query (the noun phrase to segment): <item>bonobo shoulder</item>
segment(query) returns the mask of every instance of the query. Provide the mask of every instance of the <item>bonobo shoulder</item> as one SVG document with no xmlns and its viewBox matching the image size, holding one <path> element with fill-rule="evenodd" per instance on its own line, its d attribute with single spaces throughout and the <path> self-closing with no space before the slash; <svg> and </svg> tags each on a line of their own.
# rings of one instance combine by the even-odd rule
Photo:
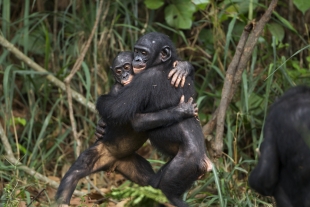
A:
<svg viewBox="0 0 310 207">
<path fill-rule="evenodd" d="M 151 68 L 135 75 L 135 77 L 130 84 L 123 88 L 126 90 L 126 88 L 131 87 L 138 87 L 138 85 L 143 85 L 142 89 L 143 88 L 148 87 L 146 86 L 151 85 L 156 82 L 157 82 L 157 79 L 161 78 L 163 71 L 159 70 L 156 68 Z M 168 76 L 166 73 L 165 76 Z"/>
</svg>

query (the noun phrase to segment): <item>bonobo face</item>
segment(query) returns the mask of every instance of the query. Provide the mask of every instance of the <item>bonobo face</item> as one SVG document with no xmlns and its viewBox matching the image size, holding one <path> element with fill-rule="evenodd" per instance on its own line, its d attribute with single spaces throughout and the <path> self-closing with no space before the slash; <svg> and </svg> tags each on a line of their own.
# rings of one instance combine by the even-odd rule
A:
<svg viewBox="0 0 310 207">
<path fill-rule="evenodd" d="M 129 84 L 132 80 L 134 74 L 133 73 L 132 65 L 131 64 L 133 59 L 133 55 L 132 52 L 120 52 L 117 57 L 114 59 L 113 64 L 111 68 L 114 76 L 117 82 L 123 85 L 125 85 Z"/>
<path fill-rule="evenodd" d="M 150 61 L 149 61 L 151 54 L 151 50 L 148 48 L 142 45 L 136 45 L 134 48 L 134 58 L 132 63 L 133 67 L 133 70 L 135 74 L 139 73 L 145 69 L 147 65 Z"/>
<path fill-rule="evenodd" d="M 134 58 L 132 62 L 133 70 L 135 74 L 140 72 L 147 68 L 161 64 L 168 61 L 172 59 L 172 54 L 176 54 L 174 50 L 174 47 L 169 37 L 163 34 L 154 32 L 151 32 L 139 38 L 134 47 Z M 173 50 L 174 52 L 171 51 Z"/>
</svg>

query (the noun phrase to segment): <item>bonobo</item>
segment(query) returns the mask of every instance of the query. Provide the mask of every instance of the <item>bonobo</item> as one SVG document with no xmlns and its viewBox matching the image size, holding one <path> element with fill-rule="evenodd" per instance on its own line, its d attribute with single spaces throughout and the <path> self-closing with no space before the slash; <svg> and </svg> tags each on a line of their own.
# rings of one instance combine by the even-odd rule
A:
<svg viewBox="0 0 310 207">
<path fill-rule="evenodd" d="M 278 207 L 310 207 L 310 118 L 310 88 L 305 86 L 298 86 L 289 90 L 270 107 L 264 126 L 264 139 L 260 147 L 260 157 L 257 165 L 251 173 L 249 177 L 249 186 L 264 196 L 273 196 Z"/>
<path fill-rule="evenodd" d="M 183 97 L 180 102 L 173 106 L 153 113 L 141 114 L 137 114 L 133 119 L 118 125 L 111 123 L 107 120 L 98 123 L 104 124 L 107 123 L 107 126 L 104 130 L 104 136 L 99 139 L 89 148 L 82 152 L 76 161 L 65 175 L 61 182 L 56 194 L 56 199 L 57 203 L 67 205 L 78 182 L 82 178 L 92 173 L 100 171 L 117 171 L 130 180 L 140 185 L 147 185 L 150 178 L 154 172 L 149 162 L 135 152 L 142 146 L 147 139 L 147 134 L 143 132 L 135 132 L 130 124 L 133 123 L 142 130 L 146 130 L 157 127 L 172 124 L 186 118 L 197 116 L 197 107 L 195 103 L 192 103 L 193 99 L 190 99 L 186 104 Z M 116 57 L 111 68 L 116 81 L 111 91 L 110 95 L 115 96 L 121 87 L 127 87 L 132 79 L 133 71 L 131 64 L 133 57 L 131 52 L 123 52 Z M 188 65 L 178 64 L 175 69 L 179 71 L 174 74 L 186 74 L 181 72 L 183 67 Z M 186 67 L 184 70 L 187 71 Z"/>
<path fill-rule="evenodd" d="M 97 104 L 97 108 L 101 116 L 105 119 L 118 124 L 130 121 L 136 114 L 143 113 L 150 113 L 154 112 L 177 105 L 181 96 L 184 95 L 186 100 L 195 95 L 193 79 L 190 76 L 185 79 L 184 87 L 180 88 L 171 87 L 167 76 L 177 58 L 176 51 L 170 38 L 164 34 L 152 32 L 142 36 L 136 43 L 134 49 L 134 59 L 132 63 L 135 72 L 140 71 L 128 86 L 122 88 L 116 96 L 106 95 L 99 97 Z M 147 133 L 153 146 L 163 153 L 170 156 L 171 160 L 167 163 L 150 179 L 149 184 L 162 190 L 171 203 L 179 207 L 188 206 L 182 199 L 182 194 L 204 173 L 212 169 L 212 163 L 206 155 L 204 139 L 201 126 L 199 122 L 196 118 L 192 117 L 170 125 L 149 129 Z M 140 130 L 137 126 L 136 130 Z"/>
</svg>

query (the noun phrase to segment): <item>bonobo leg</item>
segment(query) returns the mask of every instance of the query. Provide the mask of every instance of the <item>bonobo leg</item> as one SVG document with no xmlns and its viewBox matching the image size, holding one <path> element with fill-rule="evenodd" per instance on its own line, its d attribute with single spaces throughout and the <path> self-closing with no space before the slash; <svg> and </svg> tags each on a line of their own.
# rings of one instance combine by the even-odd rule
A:
<svg viewBox="0 0 310 207">
<path fill-rule="evenodd" d="M 151 177 L 155 175 L 155 173 L 152 168 L 152 167 L 148 161 L 136 153 L 134 153 L 134 154 L 125 158 L 117 160 L 114 167 L 116 171 L 120 173 L 126 178 L 140 185 L 140 186 L 144 186 L 148 185 L 148 183 Z"/>
<path fill-rule="evenodd" d="M 115 163 L 115 158 L 111 155 L 102 142 L 97 142 L 89 148 L 82 152 L 81 154 L 68 171 L 62 179 L 57 191 L 56 195 L 56 199 L 57 203 L 69 204 L 70 200 L 78 182 L 80 179 L 89 175 L 94 172 L 101 170 L 107 170 L 111 164 Z M 99 158 L 105 158 L 104 162 L 101 162 L 104 160 Z"/>
<path fill-rule="evenodd" d="M 101 141 L 97 141 L 94 145 L 84 151 L 70 168 L 61 181 L 61 182 L 56 194 L 56 199 L 57 203 L 62 204 L 69 204 L 70 200 L 78 182 L 80 179 L 98 171 L 115 170 L 119 172 L 127 178 L 132 181 L 140 185 L 146 186 L 151 176 L 155 174 L 149 162 L 142 157 L 135 153 L 127 157 L 122 159 L 118 159 L 114 156 L 110 152 L 105 144 Z"/>
<path fill-rule="evenodd" d="M 162 167 L 151 180 L 150 183 L 153 187 L 156 187 L 162 190 L 162 191 L 173 205 L 180 207 L 184 207 L 188 206 L 182 199 L 182 195 L 190 188 L 194 181 L 198 179 L 202 175 L 206 172 L 212 169 L 212 164 L 211 162 L 204 152 L 200 152 L 195 144 L 189 143 L 184 143 L 184 145 L 180 146 L 179 150 L 176 156 Z"/>
</svg>

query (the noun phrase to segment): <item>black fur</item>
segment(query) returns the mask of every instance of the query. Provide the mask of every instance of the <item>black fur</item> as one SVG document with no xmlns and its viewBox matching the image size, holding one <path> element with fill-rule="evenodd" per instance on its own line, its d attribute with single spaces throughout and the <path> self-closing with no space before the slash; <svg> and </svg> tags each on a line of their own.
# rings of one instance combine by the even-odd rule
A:
<svg viewBox="0 0 310 207">
<path fill-rule="evenodd" d="M 264 140 L 260 147 L 261 155 L 257 165 L 251 173 L 249 179 L 249 185 L 260 194 L 267 196 L 274 196 L 278 207 L 310 207 L 310 150 L 309 146 L 310 140 L 310 87 L 298 86 L 289 90 L 270 107 L 264 128 Z"/>
<path fill-rule="evenodd" d="M 168 125 L 195 115 L 195 106 L 192 102 L 184 103 L 177 102 L 175 106 L 152 113 L 135 114 L 133 120 L 128 119 L 121 124 L 117 124 L 107 119 L 98 121 L 97 131 L 98 137 L 97 142 L 81 154 L 65 175 L 61 182 L 56 194 L 56 201 L 60 204 L 69 204 L 73 192 L 79 180 L 84 177 L 92 173 L 100 171 L 116 171 L 120 173 L 128 179 L 143 186 L 148 184 L 154 172 L 149 162 L 135 152 L 144 144 L 149 136 L 144 132 L 138 132 L 132 128 L 133 126 L 141 131 Z M 122 88 L 127 87 L 122 85 L 122 80 L 128 80 L 128 74 L 133 74 L 132 67 L 127 67 L 132 58 L 132 52 L 121 52 L 115 59 L 111 68 L 116 80 L 116 82 L 108 96 L 116 96 Z M 119 69 L 119 74 L 115 74 L 117 69 Z M 182 71 L 182 64 L 179 69 Z M 97 105 L 101 106 L 99 101 Z M 123 64 L 127 64 L 126 68 Z"/>
<path fill-rule="evenodd" d="M 173 63 L 177 58 L 174 47 L 170 39 L 165 35 L 158 33 L 149 33 L 139 39 L 135 45 L 134 61 L 140 61 L 140 65 L 146 64 L 147 66 L 144 71 L 135 76 L 134 80 L 126 87 L 122 88 L 117 96 L 102 96 L 98 99 L 97 108 L 101 116 L 105 119 L 118 124 L 127 122 L 132 119 L 136 113 L 148 113 L 153 112 L 174 106 L 179 102 L 181 95 L 185 95 L 185 101 L 192 97 L 195 93 L 193 80 L 189 77 L 186 80 L 185 86 L 181 88 L 172 87 L 167 77 Z M 200 124 L 195 118 L 189 118 L 178 123 L 164 127 L 149 130 L 148 134 L 151 141 L 154 146 L 163 153 L 173 158 L 151 179 L 150 183 L 153 187 L 157 187 L 163 191 L 172 204 L 180 207 L 188 205 L 182 201 L 181 196 L 192 184 L 199 176 L 206 172 L 209 160 L 206 155 L 204 138 Z M 146 51 L 146 56 L 139 50 Z"/>
</svg>

